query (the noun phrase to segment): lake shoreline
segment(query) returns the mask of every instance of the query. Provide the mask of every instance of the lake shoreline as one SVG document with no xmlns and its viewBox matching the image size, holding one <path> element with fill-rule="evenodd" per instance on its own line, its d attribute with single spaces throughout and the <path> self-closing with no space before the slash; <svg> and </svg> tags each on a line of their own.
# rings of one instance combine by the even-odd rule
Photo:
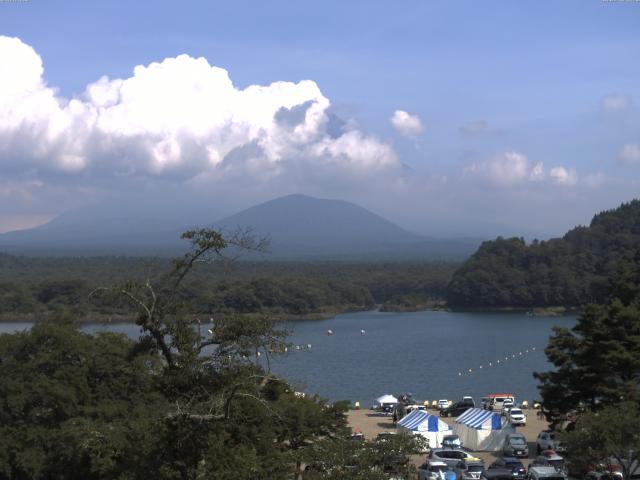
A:
<svg viewBox="0 0 640 480">
<path fill-rule="evenodd" d="M 387 313 L 412 313 L 432 311 L 487 314 L 514 313 L 521 313 L 528 316 L 539 317 L 559 317 L 579 315 L 583 309 L 560 307 L 535 307 L 531 309 L 516 307 L 486 308 L 482 307 L 472 308 L 456 308 L 448 307 L 445 301 L 437 301 L 416 305 L 399 305 L 377 304 L 372 309 L 368 306 L 352 306 L 348 308 L 315 312 L 300 315 L 285 313 L 256 312 L 250 313 L 240 313 L 236 315 L 254 317 L 265 317 L 270 318 L 276 322 L 319 321 L 331 319 L 337 316 L 352 313 L 378 312 Z M 101 323 L 108 324 L 135 323 L 137 315 L 103 314 L 88 314 L 75 319 L 80 324 L 92 324 Z M 55 313 L 35 314 L 7 314 L 0 314 L 0 323 L 36 323 L 53 319 L 56 315 Z M 211 314 L 194 315 L 192 317 L 195 324 L 200 317 L 205 322 Z"/>
</svg>

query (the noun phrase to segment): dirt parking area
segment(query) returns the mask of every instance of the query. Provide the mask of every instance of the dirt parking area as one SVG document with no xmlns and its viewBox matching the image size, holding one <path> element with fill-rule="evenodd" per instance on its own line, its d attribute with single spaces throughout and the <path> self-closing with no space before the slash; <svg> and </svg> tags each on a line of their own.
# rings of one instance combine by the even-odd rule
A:
<svg viewBox="0 0 640 480">
<path fill-rule="evenodd" d="M 354 432 L 357 428 L 365 435 L 366 439 L 375 439 L 379 432 L 390 431 L 397 431 L 390 416 L 383 416 L 373 410 L 365 409 L 360 410 L 350 410 L 348 413 L 348 422 Z M 529 447 L 529 458 L 522 459 L 522 462 L 526 468 L 532 459 L 536 457 L 536 439 L 539 433 L 543 430 L 548 429 L 548 423 L 544 420 L 539 419 L 536 414 L 537 410 L 529 409 L 524 411 L 527 415 L 527 425 L 524 427 L 517 427 L 516 432 L 523 434 L 527 440 Z M 499 452 L 471 452 L 476 456 L 484 460 L 487 467 L 497 458 L 503 455 L 500 450 Z M 424 461 L 427 455 L 416 455 L 412 459 L 415 464 L 420 466 Z M 441 418 L 449 424 L 453 424 L 455 419 L 451 418 Z M 438 415 L 438 411 L 429 409 L 429 413 Z"/>
</svg>

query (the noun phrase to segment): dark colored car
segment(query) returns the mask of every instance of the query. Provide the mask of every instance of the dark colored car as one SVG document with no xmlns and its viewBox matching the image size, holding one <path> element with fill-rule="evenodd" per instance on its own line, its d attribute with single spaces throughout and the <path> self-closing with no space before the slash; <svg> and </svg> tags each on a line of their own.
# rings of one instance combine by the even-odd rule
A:
<svg viewBox="0 0 640 480">
<path fill-rule="evenodd" d="M 480 480 L 513 480 L 513 476 L 512 472 L 508 469 L 500 468 L 494 468 L 492 469 L 488 469 L 482 472 L 481 477 L 480 475 Z"/>
<path fill-rule="evenodd" d="M 440 415 L 446 417 L 457 417 L 469 409 L 475 407 L 474 399 L 470 398 L 466 398 L 457 402 L 450 406 L 445 408 L 440 411 Z"/>
<path fill-rule="evenodd" d="M 442 448 L 447 449 L 461 449 L 463 445 L 458 435 L 452 434 L 454 435 L 445 435 L 442 440 Z"/>
<path fill-rule="evenodd" d="M 517 433 L 507 434 L 503 448 L 503 452 L 505 456 L 512 457 L 528 457 L 529 452 L 527 443 L 526 438 L 521 434 Z"/>
<path fill-rule="evenodd" d="M 504 457 L 498 459 L 490 465 L 489 470 L 494 469 L 505 469 L 509 470 L 512 474 L 512 479 L 521 480 L 525 480 L 527 476 L 527 472 L 524 466 L 521 461 L 516 458 L 512 457 Z"/>
<path fill-rule="evenodd" d="M 478 480 L 480 476 L 484 470 L 484 462 L 481 460 L 468 460 L 466 461 L 462 461 L 458 463 L 455 469 L 456 477 L 459 480 Z"/>
</svg>

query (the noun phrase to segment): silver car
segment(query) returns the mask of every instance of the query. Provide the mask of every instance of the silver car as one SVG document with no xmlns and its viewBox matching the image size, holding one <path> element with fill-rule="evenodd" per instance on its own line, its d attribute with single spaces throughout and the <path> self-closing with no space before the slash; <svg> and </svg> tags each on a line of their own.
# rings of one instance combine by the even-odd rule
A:
<svg viewBox="0 0 640 480">
<path fill-rule="evenodd" d="M 471 459 L 477 460 L 472 455 L 460 449 L 454 449 L 436 448 L 431 451 L 430 458 L 436 461 L 441 461 L 447 464 L 451 468 L 455 468 L 461 461 L 465 461 Z"/>
<path fill-rule="evenodd" d="M 445 473 L 450 470 L 448 466 L 445 462 L 434 460 L 428 460 L 418 468 L 418 480 L 445 480 Z"/>
</svg>

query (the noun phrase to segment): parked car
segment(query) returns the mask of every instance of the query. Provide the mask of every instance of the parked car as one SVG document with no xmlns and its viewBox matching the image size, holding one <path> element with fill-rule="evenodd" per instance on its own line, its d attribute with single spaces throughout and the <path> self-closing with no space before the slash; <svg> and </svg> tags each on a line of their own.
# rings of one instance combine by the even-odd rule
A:
<svg viewBox="0 0 640 480">
<path fill-rule="evenodd" d="M 503 452 L 505 456 L 512 457 L 528 457 L 529 453 L 528 447 L 526 439 L 522 434 L 517 433 L 513 433 L 506 436 L 505 441 L 503 448 Z"/>
<path fill-rule="evenodd" d="M 442 410 L 448 407 L 449 405 L 449 401 L 445 399 L 439 399 L 437 405 L 438 410 Z"/>
<path fill-rule="evenodd" d="M 441 410 L 440 413 L 441 416 L 450 417 L 457 417 L 469 409 L 475 407 L 475 403 L 471 397 L 465 397 L 460 401 L 453 404 Z"/>
<path fill-rule="evenodd" d="M 484 462 L 481 460 L 466 460 L 458 463 L 454 471 L 455 471 L 457 480 L 479 480 L 481 474 L 484 470 Z"/>
<path fill-rule="evenodd" d="M 531 462 L 530 466 L 550 466 L 556 469 L 556 471 L 567 474 L 567 470 L 565 462 L 563 458 L 554 451 L 546 451 L 551 453 L 544 455 L 539 455 Z"/>
<path fill-rule="evenodd" d="M 465 461 L 473 459 L 474 460 L 478 460 L 477 458 L 466 452 L 460 449 L 440 448 L 436 448 L 431 450 L 430 457 L 431 459 L 444 462 L 453 469 L 461 461 L 465 460 Z"/>
<path fill-rule="evenodd" d="M 512 425 L 518 425 L 525 426 L 527 419 L 526 415 L 521 409 L 516 407 L 512 407 L 509 411 L 507 417 Z"/>
<path fill-rule="evenodd" d="M 488 401 L 485 408 L 489 410 L 502 410 L 505 402 L 513 404 L 515 403 L 515 397 L 511 394 L 492 394 L 487 397 Z"/>
<path fill-rule="evenodd" d="M 588 466 L 588 470 L 584 476 L 584 480 L 622 480 L 623 476 L 622 469 L 617 460 L 613 459 L 608 459 Z"/>
<path fill-rule="evenodd" d="M 506 469 L 510 471 L 513 479 L 521 480 L 525 480 L 527 475 L 527 471 L 521 461 L 514 457 L 504 456 L 506 457 L 499 458 L 490 465 L 488 469 Z"/>
<path fill-rule="evenodd" d="M 424 405 L 415 404 L 405 405 L 405 414 L 409 415 L 408 414 L 415 410 L 426 411 L 427 411 L 427 407 Z"/>
<path fill-rule="evenodd" d="M 527 480 L 567 480 L 567 476 L 563 474 L 556 471 L 555 468 L 547 466 L 533 466 L 529 468 L 527 476 Z"/>
<path fill-rule="evenodd" d="M 513 480 L 513 473 L 508 469 L 496 468 L 494 469 L 486 469 L 481 473 L 480 480 Z"/>
<path fill-rule="evenodd" d="M 442 448 L 451 449 L 461 449 L 463 445 L 458 435 L 445 435 L 442 439 Z"/>
<path fill-rule="evenodd" d="M 556 439 L 555 432 L 547 430 L 541 432 L 538 436 L 536 441 L 536 445 L 537 453 L 540 454 L 544 450 L 553 450 L 557 452 L 564 452 L 565 450 L 564 446 Z"/>
<path fill-rule="evenodd" d="M 448 465 L 444 462 L 437 460 L 429 459 L 421 465 L 418 469 L 418 480 L 444 480 L 445 476 L 445 472 L 450 470 Z"/>
</svg>

